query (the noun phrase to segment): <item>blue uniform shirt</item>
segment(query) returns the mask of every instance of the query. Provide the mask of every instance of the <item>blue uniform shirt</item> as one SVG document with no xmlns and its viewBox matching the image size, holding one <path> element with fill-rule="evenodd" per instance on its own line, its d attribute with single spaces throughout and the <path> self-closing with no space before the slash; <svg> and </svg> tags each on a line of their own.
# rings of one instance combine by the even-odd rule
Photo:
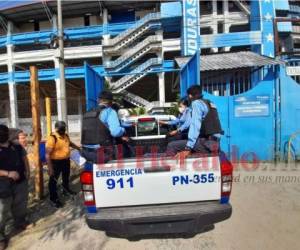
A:
<svg viewBox="0 0 300 250">
<path fill-rule="evenodd" d="M 110 107 L 106 107 L 100 114 L 99 117 L 100 121 L 104 123 L 104 125 L 108 128 L 110 132 L 112 137 L 120 137 L 124 134 L 125 130 L 121 125 L 116 111 Z"/>
<path fill-rule="evenodd" d="M 168 122 L 168 125 L 174 126 L 176 125 L 178 126 L 178 130 L 181 132 L 188 129 L 190 125 L 191 121 L 191 109 L 187 107 L 181 115 L 180 115 L 174 120 Z"/>
<path fill-rule="evenodd" d="M 192 102 L 191 107 L 192 111 L 191 116 L 191 121 L 188 134 L 188 139 L 187 144 L 186 146 L 191 149 L 193 149 L 198 138 L 199 138 L 201 127 L 202 121 L 207 114 L 208 112 L 208 108 L 206 104 L 202 101 L 200 100 L 196 100 Z"/>
</svg>

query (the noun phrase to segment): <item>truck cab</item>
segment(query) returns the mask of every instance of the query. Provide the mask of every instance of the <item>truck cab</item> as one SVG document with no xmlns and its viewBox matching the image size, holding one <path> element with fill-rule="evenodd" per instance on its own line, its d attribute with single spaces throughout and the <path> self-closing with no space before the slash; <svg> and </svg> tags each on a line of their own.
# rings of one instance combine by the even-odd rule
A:
<svg viewBox="0 0 300 250">
<path fill-rule="evenodd" d="M 93 164 L 87 162 L 80 178 L 86 212 L 86 220 L 89 227 L 93 229 L 105 231 L 109 235 L 127 238 L 166 234 L 197 234 L 209 228 L 214 224 L 227 219 L 231 216 L 232 208 L 229 202 L 232 184 L 232 166 L 223 153 L 206 155 L 193 154 L 186 159 L 182 159 L 166 155 L 165 151 L 168 142 L 167 133 L 174 128 L 167 125 L 159 126 L 159 120 L 169 121 L 176 118 L 174 116 L 162 115 L 144 116 L 130 117 L 126 121 L 137 124 L 127 130 L 130 137 L 129 145 L 135 152 L 131 157 L 114 159 L 104 164 Z"/>
</svg>

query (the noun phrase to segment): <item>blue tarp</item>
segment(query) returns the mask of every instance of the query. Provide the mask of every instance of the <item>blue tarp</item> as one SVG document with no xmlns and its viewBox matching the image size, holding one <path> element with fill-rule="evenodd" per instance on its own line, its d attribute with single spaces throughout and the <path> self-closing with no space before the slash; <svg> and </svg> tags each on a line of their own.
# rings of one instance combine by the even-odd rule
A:
<svg viewBox="0 0 300 250">
<path fill-rule="evenodd" d="M 104 87 L 104 77 L 102 76 L 96 71 L 95 71 L 86 61 L 84 65 L 85 73 L 85 82 L 86 102 L 86 109 L 89 110 L 97 106 L 98 97 L 99 93 L 103 91 Z"/>
<path fill-rule="evenodd" d="M 185 97 L 187 93 L 186 92 L 189 87 L 196 84 L 200 86 L 200 54 L 199 49 L 190 60 L 181 68 L 180 75 L 180 93 L 181 97 Z"/>
</svg>

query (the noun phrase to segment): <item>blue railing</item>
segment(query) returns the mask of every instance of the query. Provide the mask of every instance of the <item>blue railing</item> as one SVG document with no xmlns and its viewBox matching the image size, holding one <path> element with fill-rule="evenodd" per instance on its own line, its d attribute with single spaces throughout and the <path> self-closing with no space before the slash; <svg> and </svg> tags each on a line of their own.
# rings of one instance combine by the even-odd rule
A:
<svg viewBox="0 0 300 250">
<path fill-rule="evenodd" d="M 7 84 L 8 82 L 9 77 L 8 73 L 0 73 L 0 84 Z"/>
<path fill-rule="evenodd" d="M 105 25 L 100 25 L 88 26 L 72 28 L 65 28 L 64 31 L 66 39 L 75 40 L 97 38 L 101 39 L 102 35 L 108 34 L 114 36 L 126 30 L 134 24 L 134 22 L 130 22 L 126 23 L 120 23 Z M 44 31 L 33 32 L 19 33 L 13 34 L 9 37 L 10 36 L 0 36 L 0 47 L 4 47 L 10 43 L 14 45 L 37 44 L 49 44 L 53 38 L 57 35 L 57 30 L 46 30 Z"/>
<path fill-rule="evenodd" d="M 48 31 L 31 32 L 15 34 L 11 35 L 11 43 L 15 45 L 33 44 L 36 43 L 50 43 L 51 37 L 56 32 L 47 30 Z"/>
<path fill-rule="evenodd" d="M 29 71 L 15 71 L 11 76 L 11 78 L 9 73 L 0 73 L 0 84 L 7 84 L 10 78 L 17 83 L 23 83 L 27 84 L 30 80 L 30 75 Z M 79 66 L 81 67 L 67 67 L 65 70 L 65 75 L 66 79 L 83 79 L 85 74 L 84 70 L 84 66 Z M 38 71 L 38 77 L 39 81 L 46 81 L 53 80 L 57 79 L 59 74 L 58 69 L 42 69 Z M 173 60 L 168 60 L 164 61 L 162 66 L 156 66 L 154 67 L 152 72 L 150 73 L 170 72 L 175 71 L 174 66 L 175 64 Z M 96 65 L 91 67 L 94 69 L 99 73 L 106 76 L 103 65 Z M 126 75 L 126 73 L 121 73 L 123 74 L 117 74 L 120 75 Z"/>
<path fill-rule="evenodd" d="M 0 36 L 0 47 L 5 47 L 7 43 L 7 36 Z"/>
<path fill-rule="evenodd" d="M 73 40 L 88 39 L 93 38 L 97 38 L 101 39 L 102 36 L 108 34 L 112 36 L 116 36 L 125 31 L 141 23 L 141 19 L 140 21 L 134 22 L 115 23 L 111 24 L 103 25 L 85 26 L 72 28 L 65 28 L 64 32 L 66 36 L 66 39 Z M 49 44 L 54 36 L 58 34 L 56 30 L 45 30 L 43 31 L 30 32 L 13 34 L 10 36 L 0 36 L 0 47 L 4 47 L 8 44 L 20 45 L 31 44 Z M 155 13 L 148 16 L 154 18 L 154 14 L 158 19 L 159 13 Z M 172 21 L 171 23 L 166 24 L 165 26 L 172 25 Z M 178 18 L 177 16 L 172 18 Z M 178 25 L 178 31 L 180 28 Z"/>
</svg>

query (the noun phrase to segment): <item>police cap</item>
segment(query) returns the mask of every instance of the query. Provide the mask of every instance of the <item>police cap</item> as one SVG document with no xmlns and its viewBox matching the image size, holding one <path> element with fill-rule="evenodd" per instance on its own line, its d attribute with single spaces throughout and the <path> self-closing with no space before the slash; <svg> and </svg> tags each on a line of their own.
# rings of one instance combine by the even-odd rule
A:
<svg viewBox="0 0 300 250">
<path fill-rule="evenodd" d="M 113 95 L 111 91 L 102 91 L 101 93 L 100 91 L 98 98 L 101 100 L 113 101 Z"/>
</svg>

